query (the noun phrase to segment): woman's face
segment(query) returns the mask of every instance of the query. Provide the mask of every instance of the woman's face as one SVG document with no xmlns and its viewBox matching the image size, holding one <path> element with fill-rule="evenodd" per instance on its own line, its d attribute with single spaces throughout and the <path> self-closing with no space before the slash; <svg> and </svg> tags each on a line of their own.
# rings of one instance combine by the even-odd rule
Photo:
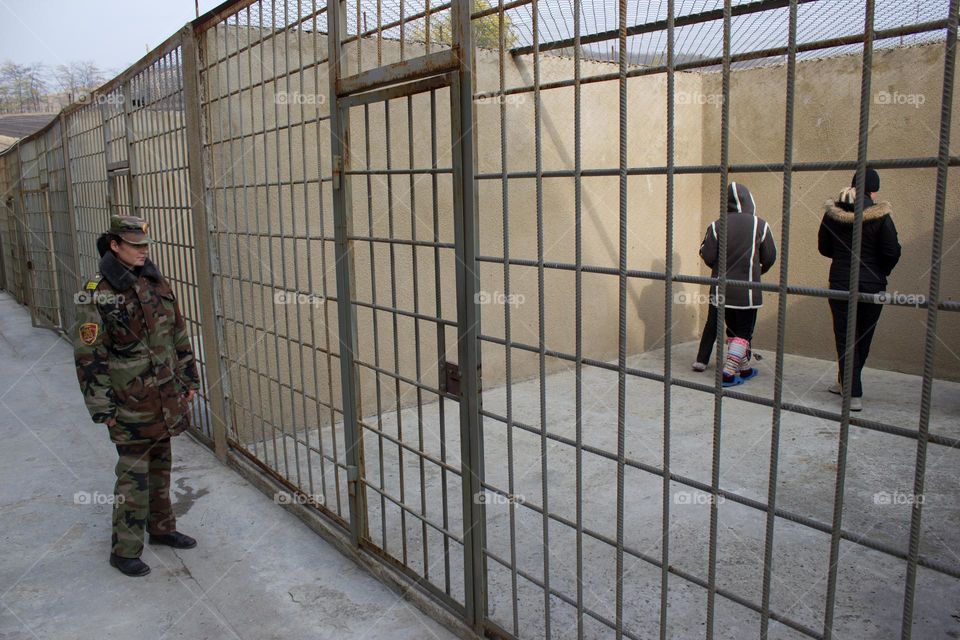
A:
<svg viewBox="0 0 960 640">
<path fill-rule="evenodd" d="M 134 245 L 124 241 L 117 242 L 116 240 L 111 240 L 110 244 L 112 249 L 119 260 L 127 267 L 132 268 L 142 266 L 148 256 L 149 250 L 149 245 Z"/>
</svg>

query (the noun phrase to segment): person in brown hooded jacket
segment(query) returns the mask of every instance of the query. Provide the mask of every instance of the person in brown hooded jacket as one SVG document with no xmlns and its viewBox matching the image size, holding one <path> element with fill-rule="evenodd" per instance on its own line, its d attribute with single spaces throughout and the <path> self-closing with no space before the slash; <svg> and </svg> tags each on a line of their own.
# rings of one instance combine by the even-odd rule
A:
<svg viewBox="0 0 960 640">
<path fill-rule="evenodd" d="M 885 290 L 888 277 L 900 259 L 901 251 L 890 203 L 874 201 L 880 188 L 880 177 L 874 169 L 867 169 L 864 180 L 865 188 L 858 286 L 860 293 L 879 293 Z M 851 186 L 843 190 L 836 199 L 827 201 L 818 234 L 818 249 L 820 254 L 831 259 L 829 278 L 830 289 L 849 291 L 852 260 L 852 238 L 855 215 L 856 190 L 854 177 Z M 882 304 L 859 301 L 857 307 L 855 341 L 853 349 L 853 365 L 851 399 L 851 411 L 862 410 L 862 373 L 882 309 Z M 842 374 L 845 363 L 848 304 L 846 300 L 830 299 L 829 304 L 832 315 L 836 349 L 839 363 L 837 382 L 828 389 L 831 393 L 842 394 Z"/>
</svg>

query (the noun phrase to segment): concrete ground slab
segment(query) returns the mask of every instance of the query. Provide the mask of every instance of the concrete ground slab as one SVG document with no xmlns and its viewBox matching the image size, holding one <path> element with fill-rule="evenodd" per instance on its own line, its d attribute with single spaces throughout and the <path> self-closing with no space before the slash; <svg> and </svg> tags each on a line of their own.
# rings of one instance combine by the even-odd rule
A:
<svg viewBox="0 0 960 640">
<path fill-rule="evenodd" d="M 572 366 L 544 378 L 547 440 L 540 439 L 540 380 L 517 381 L 509 389 L 513 420 L 527 425 L 508 432 L 503 422 L 487 416 L 484 421 L 485 482 L 525 503 L 513 507 L 490 491 L 487 506 L 487 550 L 503 560 L 516 556 L 517 574 L 493 559 L 487 561 L 490 617 L 506 629 L 513 629 L 514 602 L 520 638 L 545 637 L 543 582 L 544 571 L 543 486 L 548 493 L 550 587 L 573 599 L 577 593 L 576 530 L 563 523 L 576 521 L 575 374 Z M 443 563 L 446 550 L 439 532 L 397 506 L 401 501 L 459 536 L 462 532 L 459 475 L 413 453 L 421 447 L 430 457 L 460 467 L 458 406 L 454 400 L 427 402 L 422 405 L 365 416 L 364 446 L 370 540 L 407 565 L 443 590 L 449 580 L 451 600 L 462 601 L 462 563 Z M 614 547 L 617 529 L 617 421 L 617 372 L 583 367 L 582 482 L 584 604 L 591 613 L 611 621 L 615 618 L 616 574 Z M 908 549 L 917 439 L 853 426 L 849 434 L 842 528 L 847 532 L 867 537 L 900 553 Z M 778 451 L 777 507 L 829 529 L 833 513 L 839 422 L 783 411 Z M 837 638 L 899 637 L 905 575 L 905 560 L 844 540 L 840 546 L 835 625 Z M 642 638 L 659 623 L 660 570 L 629 552 L 660 560 L 662 549 L 662 479 L 653 473 L 628 466 L 624 474 L 624 618 L 627 632 Z M 778 516 L 772 552 L 771 609 L 818 633 L 824 622 L 830 534 Z M 720 487 L 761 505 L 767 502 L 771 458 L 772 408 L 728 397 L 722 404 Z M 956 571 L 960 564 L 960 450 L 933 444 L 928 446 L 920 552 L 922 558 Z M 735 596 L 759 603 L 762 590 L 765 512 L 728 499 L 718 507 L 717 586 Z M 670 414 L 670 472 L 706 485 L 711 482 L 714 394 L 674 386 Z M 710 518 L 709 494 L 672 481 L 670 488 L 670 565 L 683 573 L 707 580 Z M 631 375 L 626 382 L 624 445 L 626 458 L 655 470 L 662 466 L 664 439 L 663 384 Z M 866 369 L 864 410 L 854 416 L 917 431 L 921 378 L 892 371 Z M 960 639 L 960 580 L 921 566 L 917 577 L 914 637 Z M 840 398 L 826 391 L 835 376 L 835 362 L 786 354 L 784 366 L 783 402 L 840 413 Z M 305 452 L 343 442 L 341 424 L 334 439 L 329 428 L 252 444 L 249 448 L 291 481 L 306 487 Z M 671 574 L 668 622 L 671 638 L 704 637 L 706 590 Z M 960 384 L 939 380 L 934 382 L 930 434 L 960 438 Z M 717 598 L 715 637 L 735 640 L 759 636 L 759 614 L 728 599 Z M 712 386 L 714 371 L 692 372 L 696 343 L 675 345 L 672 364 L 675 377 Z M 562 598 L 551 597 L 551 633 L 554 638 L 577 637 L 577 610 Z M 760 351 L 758 376 L 735 390 L 769 399 L 773 397 L 774 353 Z M 663 373 L 663 349 L 629 357 L 628 368 Z M 483 410 L 506 416 L 508 387 L 502 386 L 484 390 Z M 607 638 L 612 632 L 588 613 L 584 637 Z M 802 638 L 795 630 L 772 622 L 771 637 Z M 415 399 L 416 389 L 405 385 L 403 403 Z M 459 559 L 462 548 L 453 542 L 450 558 Z M 289 461 L 300 455 L 300 477 Z"/>
</svg>

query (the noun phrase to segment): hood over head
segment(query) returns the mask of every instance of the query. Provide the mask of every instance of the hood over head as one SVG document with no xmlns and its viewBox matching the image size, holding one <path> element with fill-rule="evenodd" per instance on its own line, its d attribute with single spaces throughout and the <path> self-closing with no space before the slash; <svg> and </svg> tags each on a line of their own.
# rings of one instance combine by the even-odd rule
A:
<svg viewBox="0 0 960 640">
<path fill-rule="evenodd" d="M 755 203 L 751 193 L 747 186 L 738 182 L 729 182 L 728 189 L 727 213 L 745 213 L 751 215 L 755 215 Z"/>
</svg>

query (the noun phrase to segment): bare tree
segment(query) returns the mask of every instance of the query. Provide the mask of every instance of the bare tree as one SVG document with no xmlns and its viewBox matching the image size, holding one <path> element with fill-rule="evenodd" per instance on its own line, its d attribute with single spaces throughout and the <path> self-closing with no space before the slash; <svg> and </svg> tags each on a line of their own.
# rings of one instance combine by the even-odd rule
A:
<svg viewBox="0 0 960 640">
<path fill-rule="evenodd" d="M 76 61 L 68 64 L 58 65 L 53 72 L 53 77 L 58 91 L 67 95 L 67 102 L 73 101 L 81 94 L 88 93 L 105 82 L 105 73 L 92 61 Z"/>
<path fill-rule="evenodd" d="M 20 64 L 10 61 L 5 61 L 0 67 L 0 110 L 7 112 L 18 112 L 41 111 L 47 108 L 47 92 L 46 67 L 41 63 Z"/>
</svg>

